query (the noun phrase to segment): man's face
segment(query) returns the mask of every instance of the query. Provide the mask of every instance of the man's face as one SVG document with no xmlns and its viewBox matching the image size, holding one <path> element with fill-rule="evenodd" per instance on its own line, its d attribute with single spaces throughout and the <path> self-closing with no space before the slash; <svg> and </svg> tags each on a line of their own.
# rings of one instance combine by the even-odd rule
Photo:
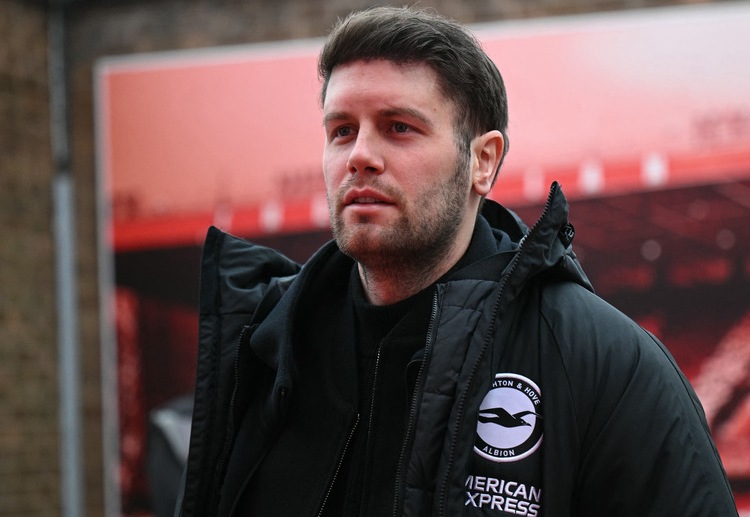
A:
<svg viewBox="0 0 750 517">
<path fill-rule="evenodd" d="M 435 72 L 425 64 L 398 65 L 384 60 L 354 62 L 336 67 L 331 75 L 323 108 L 326 137 L 323 166 L 334 236 L 343 251 L 363 264 L 395 264 L 418 260 L 433 262 L 452 246 L 459 231 L 474 214 L 468 214 L 467 204 L 471 187 L 468 151 L 459 154 L 455 129 L 453 104 L 440 91 Z"/>
</svg>

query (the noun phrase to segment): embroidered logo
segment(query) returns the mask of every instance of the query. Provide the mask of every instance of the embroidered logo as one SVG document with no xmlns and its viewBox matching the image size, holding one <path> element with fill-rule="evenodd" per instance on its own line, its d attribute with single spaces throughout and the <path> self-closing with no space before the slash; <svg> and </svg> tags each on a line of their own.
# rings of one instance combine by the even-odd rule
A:
<svg viewBox="0 0 750 517">
<path fill-rule="evenodd" d="M 474 449 L 476 453 L 483 457 L 496 462 L 514 462 L 529 456 L 538 449 L 542 441 L 543 430 L 542 425 L 542 402 L 540 390 L 534 382 L 524 376 L 508 373 L 499 373 L 495 377 L 491 387 L 480 406 L 477 421 L 477 429 Z"/>
</svg>

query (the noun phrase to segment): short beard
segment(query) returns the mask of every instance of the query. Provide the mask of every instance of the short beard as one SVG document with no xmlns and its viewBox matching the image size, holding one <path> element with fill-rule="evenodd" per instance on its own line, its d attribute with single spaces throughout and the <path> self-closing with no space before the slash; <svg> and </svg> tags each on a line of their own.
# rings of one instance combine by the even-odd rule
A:
<svg viewBox="0 0 750 517">
<path fill-rule="evenodd" d="M 341 250 L 362 265 L 365 271 L 390 271 L 402 281 L 404 289 L 409 290 L 423 286 L 432 278 L 434 272 L 451 252 L 456 240 L 466 209 L 466 193 L 470 187 L 468 179 L 470 158 L 467 145 L 461 141 L 458 146 L 458 152 L 453 174 L 446 183 L 435 185 L 420 197 L 411 214 L 402 214 L 400 219 L 392 226 L 381 230 L 376 237 L 371 237 L 366 230 L 346 226 L 336 214 L 331 214 L 333 234 Z M 398 195 L 374 183 L 374 187 L 379 188 L 388 196 Z M 414 221 L 409 218 L 419 214 L 425 215 L 422 221 Z M 362 224 L 368 223 L 363 219 Z"/>
</svg>

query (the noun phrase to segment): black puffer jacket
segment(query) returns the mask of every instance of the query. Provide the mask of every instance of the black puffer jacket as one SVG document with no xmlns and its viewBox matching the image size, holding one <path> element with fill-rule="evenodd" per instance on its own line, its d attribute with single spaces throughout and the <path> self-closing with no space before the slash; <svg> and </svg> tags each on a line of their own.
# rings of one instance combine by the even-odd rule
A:
<svg viewBox="0 0 750 517">
<path fill-rule="evenodd" d="M 488 202 L 482 215 L 520 244 L 514 252 L 487 258 L 464 269 L 437 286 L 432 317 L 398 471 L 393 474 L 397 492 L 393 516 L 523 515 L 555 517 L 612 516 L 697 517 L 737 515 L 732 495 L 695 394 L 662 343 L 595 295 L 570 248 L 573 230 L 567 221 L 567 205 L 558 184 L 553 185 L 543 214 L 530 230 L 498 205 Z M 351 261 L 329 242 L 302 268 L 277 253 L 212 229 L 209 233 L 203 259 L 199 358 L 191 445 L 179 515 L 186 517 L 229 516 L 284 423 L 300 365 L 295 363 L 293 323 L 311 302 L 351 271 Z M 264 515 L 318 515 L 357 415 L 343 411 L 331 417 L 330 434 L 316 448 L 338 452 L 326 455 L 313 479 L 289 465 L 289 496 L 280 507 L 266 508 Z M 490 393 L 515 378 L 535 410 L 513 414 L 527 442 L 512 445 L 480 436 L 481 423 L 503 415 L 488 413 Z M 539 458 L 539 485 L 527 486 L 503 478 L 503 455 Z"/>
</svg>

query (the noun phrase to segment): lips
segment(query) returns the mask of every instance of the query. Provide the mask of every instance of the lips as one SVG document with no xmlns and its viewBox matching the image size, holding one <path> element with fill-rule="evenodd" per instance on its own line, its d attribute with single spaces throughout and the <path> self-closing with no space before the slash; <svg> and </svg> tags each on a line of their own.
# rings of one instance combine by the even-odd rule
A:
<svg viewBox="0 0 750 517">
<path fill-rule="evenodd" d="M 387 204 L 394 204 L 392 201 L 382 194 L 371 189 L 366 189 L 362 190 L 358 189 L 348 191 L 343 200 L 343 206 L 356 205 Z"/>
</svg>

